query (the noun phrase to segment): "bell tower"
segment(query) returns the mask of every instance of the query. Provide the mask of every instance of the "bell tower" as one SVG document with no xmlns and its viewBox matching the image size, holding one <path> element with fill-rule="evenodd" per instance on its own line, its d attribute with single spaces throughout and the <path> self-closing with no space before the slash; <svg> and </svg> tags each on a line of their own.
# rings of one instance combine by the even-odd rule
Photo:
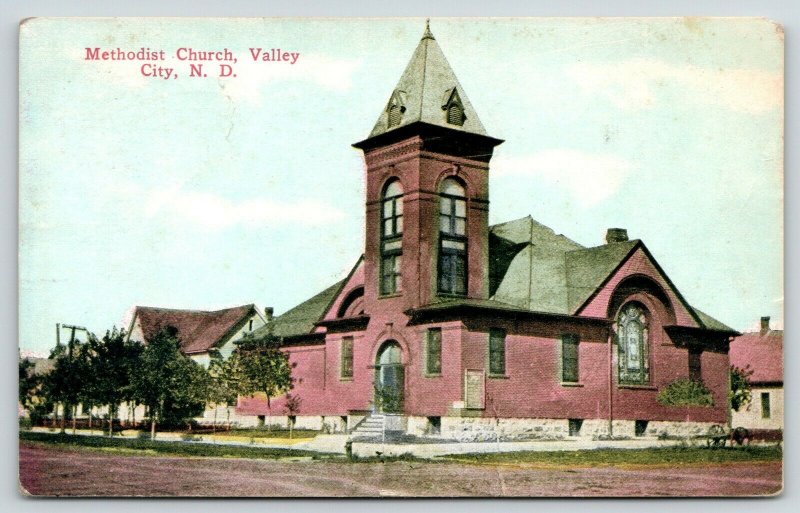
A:
<svg viewBox="0 0 800 513">
<path fill-rule="evenodd" d="M 367 310 L 388 309 L 391 303 L 404 310 L 451 299 L 488 299 L 488 172 L 493 150 L 502 140 L 488 136 L 473 107 L 426 23 L 425 31 L 406 68 L 388 100 L 368 138 L 353 145 L 363 151 L 366 164 L 365 306 Z"/>
</svg>

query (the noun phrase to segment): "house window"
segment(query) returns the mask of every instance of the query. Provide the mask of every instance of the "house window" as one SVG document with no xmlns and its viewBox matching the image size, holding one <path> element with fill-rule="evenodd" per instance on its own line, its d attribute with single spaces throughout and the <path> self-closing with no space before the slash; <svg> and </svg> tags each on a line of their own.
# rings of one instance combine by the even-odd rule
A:
<svg viewBox="0 0 800 513">
<path fill-rule="evenodd" d="M 580 436 L 580 432 L 582 427 L 583 419 L 568 419 L 568 432 L 569 436 Z"/>
<path fill-rule="evenodd" d="M 629 303 L 623 307 L 617 321 L 618 364 L 619 380 L 620 384 L 644 384 L 649 382 L 649 371 L 648 324 L 646 312 L 642 306 L 636 303 Z"/>
<path fill-rule="evenodd" d="M 341 342 L 341 358 L 340 377 L 343 379 L 351 379 L 353 376 L 353 337 L 344 337 Z"/>
<path fill-rule="evenodd" d="M 579 383 L 579 339 L 577 335 L 571 334 L 562 335 L 562 382 L 571 383 Z"/>
<path fill-rule="evenodd" d="M 702 371 L 701 358 L 702 352 L 700 348 L 690 347 L 688 351 L 688 356 L 689 374 L 690 380 L 699 382 L 702 381 Z"/>
<path fill-rule="evenodd" d="M 381 266 L 380 289 L 381 295 L 395 294 L 401 291 L 402 243 L 403 221 L 403 190 L 399 180 L 392 180 L 385 188 L 383 195 L 381 211 Z"/>
<path fill-rule="evenodd" d="M 466 229 L 467 223 L 465 189 L 459 182 L 452 178 L 447 178 L 442 183 L 440 195 L 440 209 L 439 218 L 440 236 L 438 278 L 438 289 L 440 293 L 462 296 L 466 294 L 467 286 L 467 242 Z"/>
<path fill-rule="evenodd" d="M 441 354 L 442 332 L 440 328 L 432 328 L 427 331 L 425 352 L 426 356 L 425 363 L 425 373 L 428 375 L 440 375 L 442 366 L 441 361 Z"/>
<path fill-rule="evenodd" d="M 505 330 L 496 328 L 491 328 L 489 334 L 489 374 L 496 376 L 504 376 L 506 372 L 506 334 Z"/>
<path fill-rule="evenodd" d="M 650 421 L 644 420 L 636 420 L 634 428 L 635 436 L 640 437 L 645 436 L 649 422 Z"/>
<path fill-rule="evenodd" d="M 761 406 L 761 417 L 764 419 L 771 419 L 771 413 L 770 394 L 767 392 L 763 392 L 760 394 Z"/>
</svg>

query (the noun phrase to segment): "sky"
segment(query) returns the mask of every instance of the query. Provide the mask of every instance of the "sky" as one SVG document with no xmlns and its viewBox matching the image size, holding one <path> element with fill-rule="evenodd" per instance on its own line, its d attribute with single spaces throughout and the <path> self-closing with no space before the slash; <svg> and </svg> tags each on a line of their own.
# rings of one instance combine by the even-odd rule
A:
<svg viewBox="0 0 800 513">
<path fill-rule="evenodd" d="M 424 31 L 424 19 L 39 19 L 23 24 L 20 34 L 19 346 L 44 355 L 55 343 L 55 323 L 78 324 L 98 333 L 127 323 L 133 305 L 210 310 L 249 303 L 274 307 L 278 315 L 345 276 L 364 249 L 364 167 L 362 154 L 350 145 L 367 137 Z M 434 19 L 430 27 L 489 135 L 506 140 L 495 152 L 490 171 L 490 223 L 529 216 L 587 247 L 602 245 L 606 228 L 624 227 L 632 238 L 642 239 L 688 302 L 738 330 L 755 329 L 760 316 L 769 315 L 775 328 L 783 326 L 783 32 L 769 21 L 756 19 L 662 19 L 608 18 Z M 87 47 L 164 50 L 177 79 L 142 76 L 139 62 L 85 60 Z M 232 50 L 236 77 L 216 77 L 216 63 L 204 64 L 205 78 L 190 78 L 188 65 L 175 59 L 176 49 Z M 296 62 L 252 62 L 250 47 L 301 53 Z"/>
</svg>

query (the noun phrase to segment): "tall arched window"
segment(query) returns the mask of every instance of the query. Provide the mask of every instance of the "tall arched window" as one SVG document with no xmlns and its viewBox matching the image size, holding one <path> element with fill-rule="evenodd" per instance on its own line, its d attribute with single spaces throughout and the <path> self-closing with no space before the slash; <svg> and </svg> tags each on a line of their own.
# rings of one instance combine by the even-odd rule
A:
<svg viewBox="0 0 800 513">
<path fill-rule="evenodd" d="M 620 384 L 644 384 L 649 382 L 649 350 L 648 319 L 646 310 L 639 303 L 629 303 L 621 309 L 617 320 L 618 362 Z"/>
<path fill-rule="evenodd" d="M 440 189 L 440 204 L 439 215 L 440 237 L 438 269 L 438 289 L 440 293 L 456 295 L 466 295 L 467 287 L 467 238 L 466 234 L 467 224 L 465 189 L 455 178 L 448 178 L 442 181 Z"/>
<path fill-rule="evenodd" d="M 389 182 L 384 189 L 381 206 L 381 267 L 380 290 L 381 295 L 395 294 L 401 291 L 402 234 L 403 228 L 403 188 L 399 181 L 395 179 Z"/>
</svg>

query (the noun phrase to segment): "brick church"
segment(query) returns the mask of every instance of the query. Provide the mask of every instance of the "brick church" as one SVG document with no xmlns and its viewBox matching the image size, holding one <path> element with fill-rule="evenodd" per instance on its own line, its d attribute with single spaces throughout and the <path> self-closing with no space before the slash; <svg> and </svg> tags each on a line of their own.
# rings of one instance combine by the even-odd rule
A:
<svg viewBox="0 0 800 513">
<path fill-rule="evenodd" d="M 295 367 L 293 395 L 300 407 L 287 411 L 285 398 L 272 399 L 270 409 L 263 397 L 240 398 L 236 413 L 294 422 L 297 427 L 350 431 L 378 419 L 387 429 L 466 440 L 577 436 L 646 436 L 705 432 L 710 424 L 727 422 L 728 344 L 737 332 L 688 304 L 641 240 L 630 240 L 625 229 L 609 228 L 604 245 L 586 248 L 528 217 L 492 226 L 488 225 L 490 164 L 494 148 L 504 142 L 488 134 L 428 27 L 368 137 L 352 145 L 363 152 L 366 165 L 366 242 L 363 255 L 347 277 L 261 327 L 279 336 Z M 656 399 L 660 390 L 681 378 L 701 381 L 713 396 L 713 406 L 665 406 Z"/>
</svg>

